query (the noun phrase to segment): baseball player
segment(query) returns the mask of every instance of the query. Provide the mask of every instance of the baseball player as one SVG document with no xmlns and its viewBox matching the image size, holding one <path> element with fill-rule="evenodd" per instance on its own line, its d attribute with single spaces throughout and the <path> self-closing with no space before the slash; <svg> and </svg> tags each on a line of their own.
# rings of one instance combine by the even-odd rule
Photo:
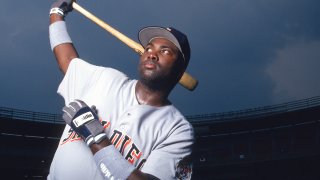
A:
<svg viewBox="0 0 320 180">
<path fill-rule="evenodd" d="M 186 36 L 175 28 L 147 27 L 139 31 L 138 39 L 145 50 L 140 59 L 138 68 L 139 80 L 130 79 L 123 73 L 111 68 L 96 66 L 80 59 L 68 33 L 64 19 L 68 12 L 72 11 L 72 0 L 58 0 L 51 7 L 49 32 L 50 44 L 64 77 L 58 89 L 58 93 L 64 98 L 66 105 L 63 109 L 63 118 L 67 124 L 63 133 L 51 165 L 48 180 L 66 180 L 135 179 L 190 179 L 192 171 L 191 156 L 194 139 L 192 126 L 168 99 L 170 93 L 180 79 L 188 64 L 190 57 L 190 47 Z"/>
</svg>

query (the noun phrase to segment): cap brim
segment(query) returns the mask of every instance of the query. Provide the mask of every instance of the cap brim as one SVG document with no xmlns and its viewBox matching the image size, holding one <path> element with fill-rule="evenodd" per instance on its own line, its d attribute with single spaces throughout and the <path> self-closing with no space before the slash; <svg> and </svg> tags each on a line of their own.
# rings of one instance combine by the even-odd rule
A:
<svg viewBox="0 0 320 180">
<path fill-rule="evenodd" d="M 138 36 L 140 42 L 143 47 L 145 47 L 149 44 L 152 39 L 157 38 L 164 38 L 170 41 L 182 52 L 181 48 L 178 41 L 172 33 L 168 30 L 164 28 L 160 27 L 148 27 L 141 29 Z"/>
</svg>

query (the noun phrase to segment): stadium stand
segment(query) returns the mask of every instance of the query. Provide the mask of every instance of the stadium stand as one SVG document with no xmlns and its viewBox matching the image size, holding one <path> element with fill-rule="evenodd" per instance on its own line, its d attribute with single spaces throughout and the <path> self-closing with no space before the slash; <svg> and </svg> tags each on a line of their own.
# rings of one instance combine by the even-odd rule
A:
<svg viewBox="0 0 320 180">
<path fill-rule="evenodd" d="M 320 96 L 307 99 L 276 105 L 231 112 L 192 116 L 187 118 L 194 125 L 197 140 L 194 151 L 194 179 L 237 180 L 311 180 L 320 179 L 320 102 Z"/>
<path fill-rule="evenodd" d="M 194 162 L 193 175 L 192 179 L 233 180 L 256 179 L 271 180 L 316 180 L 320 179 L 320 96 L 310 98 L 276 105 L 236 111 L 190 116 L 186 118 L 191 122 L 195 129 L 196 141 L 193 158 Z M 63 131 L 64 125 L 60 115 L 36 112 L 0 107 L 0 168 L 2 179 L 46 179 L 52 158 L 59 141 L 59 137 Z"/>
<path fill-rule="evenodd" d="M 20 110 L 7 108 L 0 108 L 0 140 L 1 144 L 0 149 L 0 166 L 1 178 L 10 180 L 13 179 L 46 179 L 52 158 L 59 141 L 59 136 L 62 132 L 64 125 L 62 122 L 61 115 L 56 115 L 45 113 L 40 113 Z"/>
</svg>

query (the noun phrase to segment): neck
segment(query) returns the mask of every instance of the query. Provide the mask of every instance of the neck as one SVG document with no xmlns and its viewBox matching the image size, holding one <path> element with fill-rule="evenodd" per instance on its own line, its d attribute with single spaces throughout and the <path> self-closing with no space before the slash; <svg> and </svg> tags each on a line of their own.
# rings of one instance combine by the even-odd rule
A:
<svg viewBox="0 0 320 180">
<path fill-rule="evenodd" d="M 170 90 L 166 89 L 158 89 L 152 88 L 144 84 L 140 81 L 138 81 L 136 86 L 135 89 L 137 101 L 140 103 L 138 104 L 143 104 L 148 105 L 155 106 L 159 107 L 171 104 L 169 100 L 168 101 L 168 96 L 170 92 Z"/>
</svg>

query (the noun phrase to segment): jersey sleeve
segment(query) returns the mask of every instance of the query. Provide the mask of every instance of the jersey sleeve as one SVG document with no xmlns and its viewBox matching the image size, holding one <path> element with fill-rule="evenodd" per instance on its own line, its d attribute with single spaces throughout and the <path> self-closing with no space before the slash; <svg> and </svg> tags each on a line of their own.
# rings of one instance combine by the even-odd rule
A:
<svg viewBox="0 0 320 180">
<path fill-rule="evenodd" d="M 150 154 L 142 168 L 141 171 L 145 173 L 150 174 L 160 179 L 191 179 L 192 169 L 192 159 L 191 161 L 192 146 L 194 141 L 193 132 L 193 127 L 189 124 L 187 124 L 174 130 L 170 136 L 154 150 Z"/>
<path fill-rule="evenodd" d="M 127 77 L 126 75 L 114 69 L 93 65 L 79 58 L 74 58 L 70 63 L 67 71 L 63 79 L 58 88 L 58 92 L 64 99 L 66 104 L 68 104 L 76 99 L 83 99 L 83 97 L 95 87 L 103 83 L 107 87 L 111 87 L 118 83 L 117 82 L 119 78 L 126 79 Z M 106 87 L 106 91 L 108 90 Z"/>
</svg>

